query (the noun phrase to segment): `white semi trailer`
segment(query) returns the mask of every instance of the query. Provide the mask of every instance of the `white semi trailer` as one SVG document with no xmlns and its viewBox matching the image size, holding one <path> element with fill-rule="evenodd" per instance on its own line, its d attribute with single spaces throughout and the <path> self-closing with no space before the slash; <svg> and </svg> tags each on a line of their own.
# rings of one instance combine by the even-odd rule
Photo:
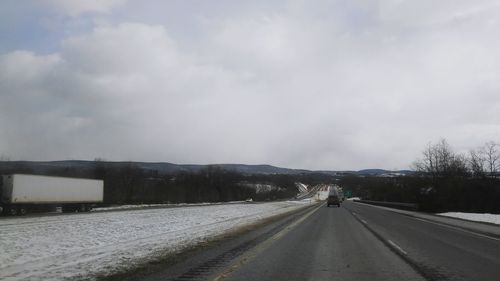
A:
<svg viewBox="0 0 500 281">
<path fill-rule="evenodd" d="M 93 205 L 103 201 L 103 180 L 72 178 L 32 175 L 18 174 L 12 175 L 3 175 L 0 179 L 0 212 L 12 215 L 23 215 L 32 210 L 48 209 L 56 207 L 61 207 L 63 212 L 86 212 L 90 211 Z"/>
</svg>

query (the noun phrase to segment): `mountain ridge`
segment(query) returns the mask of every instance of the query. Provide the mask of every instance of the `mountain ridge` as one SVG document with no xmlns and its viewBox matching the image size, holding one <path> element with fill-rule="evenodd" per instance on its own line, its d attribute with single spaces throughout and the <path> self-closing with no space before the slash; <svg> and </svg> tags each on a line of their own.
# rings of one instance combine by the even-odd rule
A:
<svg viewBox="0 0 500 281">
<path fill-rule="evenodd" d="M 396 174 L 405 175 L 412 174 L 414 171 L 406 170 L 398 170 L 394 171 L 382 169 L 364 169 L 356 171 L 345 170 L 341 171 L 329 170 L 318 170 L 298 169 L 279 167 L 267 164 L 177 164 L 166 162 L 147 162 L 125 161 L 102 161 L 80 160 L 57 160 L 55 161 L 0 161 L 0 168 L 24 167 L 30 169 L 38 173 L 43 173 L 55 168 L 70 168 L 93 169 L 99 165 L 118 167 L 123 167 L 131 165 L 147 170 L 157 171 L 161 174 L 173 174 L 183 172 L 198 172 L 207 167 L 218 167 L 228 171 L 232 171 L 245 174 L 287 174 L 291 175 L 306 174 L 326 174 L 336 176 L 356 175 L 361 176 L 378 176 L 388 174 Z"/>
</svg>

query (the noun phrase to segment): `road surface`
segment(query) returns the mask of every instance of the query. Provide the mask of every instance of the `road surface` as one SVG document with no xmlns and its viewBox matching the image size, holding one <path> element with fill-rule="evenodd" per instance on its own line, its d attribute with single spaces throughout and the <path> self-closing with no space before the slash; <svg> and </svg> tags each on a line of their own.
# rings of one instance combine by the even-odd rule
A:
<svg viewBox="0 0 500 281">
<path fill-rule="evenodd" d="M 500 273 L 500 238 L 470 231 L 412 217 L 376 207 L 358 203 L 346 202 L 339 208 L 322 206 L 313 207 L 247 235 L 188 258 L 173 266 L 156 268 L 150 272 L 129 276 L 128 280 L 326 280 L 498 280 Z"/>
</svg>

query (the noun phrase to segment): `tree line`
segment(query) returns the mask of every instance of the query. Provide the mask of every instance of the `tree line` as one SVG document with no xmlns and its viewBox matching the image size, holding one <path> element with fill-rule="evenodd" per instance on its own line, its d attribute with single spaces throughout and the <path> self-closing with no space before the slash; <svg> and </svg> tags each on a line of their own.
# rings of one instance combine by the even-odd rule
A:
<svg viewBox="0 0 500 281">
<path fill-rule="evenodd" d="M 272 174 L 244 174 L 222 168 L 216 165 L 208 165 L 199 171 L 193 172 L 179 172 L 167 174 L 154 170 L 141 168 L 133 162 L 119 163 L 103 161 L 97 158 L 92 164 L 85 168 L 69 166 L 65 167 L 54 167 L 42 170 L 38 169 L 29 162 L 5 161 L 6 165 L 0 165 L 0 174 L 12 174 L 19 173 L 82 178 L 100 179 L 104 180 L 104 204 L 144 204 L 167 203 L 189 203 L 239 201 L 249 199 L 260 201 L 276 200 L 293 198 L 298 192 L 295 182 L 302 182 L 307 184 L 324 183 L 326 175 L 294 175 Z M 270 190 L 257 191 L 251 184 L 264 184 L 276 187 Z"/>
<path fill-rule="evenodd" d="M 461 211 L 466 212 L 485 212 L 500 213 L 500 181 L 499 177 L 500 163 L 500 146 L 493 142 L 489 142 L 480 147 L 471 150 L 466 153 L 458 153 L 453 150 L 446 140 L 442 139 L 436 143 L 429 143 L 422 153 L 422 156 L 413 163 L 414 174 L 410 176 L 396 177 L 343 177 L 341 183 L 345 189 L 359 196 L 370 200 L 412 203 L 418 203 L 420 210 L 432 212 Z"/>
</svg>

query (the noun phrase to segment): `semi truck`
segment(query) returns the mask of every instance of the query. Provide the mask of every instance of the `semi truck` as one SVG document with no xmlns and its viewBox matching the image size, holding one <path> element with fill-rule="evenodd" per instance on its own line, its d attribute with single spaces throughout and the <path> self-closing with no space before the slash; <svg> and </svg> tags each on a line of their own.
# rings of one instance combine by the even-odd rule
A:
<svg viewBox="0 0 500 281">
<path fill-rule="evenodd" d="M 336 205 L 340 208 L 341 200 L 339 196 L 339 192 L 337 186 L 332 186 L 329 190 L 329 192 L 327 202 L 327 207 L 329 207 L 331 205 Z"/>
<path fill-rule="evenodd" d="M 103 202 L 103 188 L 104 184 L 102 180 L 60 177 L 34 175 L 20 174 L 14 174 L 0 176 L 0 213 L 11 215 L 24 215 L 29 212 L 34 211 L 49 210 L 61 207 L 62 212 L 89 212 L 95 204 Z"/>
</svg>

